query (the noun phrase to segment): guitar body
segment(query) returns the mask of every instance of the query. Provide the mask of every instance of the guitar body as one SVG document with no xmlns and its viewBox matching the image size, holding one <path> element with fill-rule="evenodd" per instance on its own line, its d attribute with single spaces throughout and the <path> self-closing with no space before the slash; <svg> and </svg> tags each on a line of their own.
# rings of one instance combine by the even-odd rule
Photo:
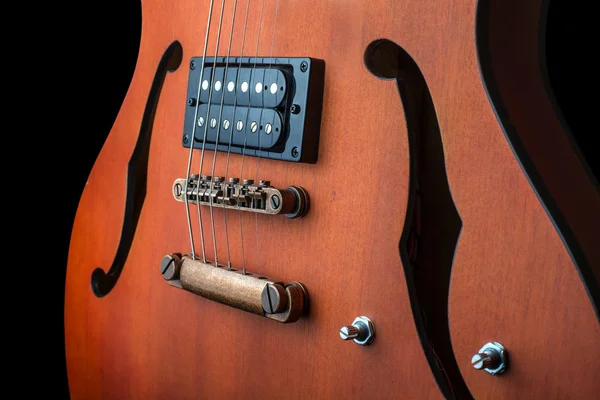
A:
<svg viewBox="0 0 600 400">
<path fill-rule="evenodd" d="M 472 134 L 470 156 L 486 156 L 488 160 L 462 159 L 460 168 L 478 164 L 483 174 L 465 175 L 464 191 L 472 197 L 460 208 L 460 176 L 450 179 L 464 225 L 453 265 L 449 301 L 449 324 L 454 349 L 462 375 L 475 398 L 564 398 L 593 399 L 600 393 L 600 287 L 600 193 L 592 175 L 588 173 L 552 95 L 546 71 L 544 35 L 548 2 L 543 0 L 523 1 L 486 0 L 479 3 L 476 34 L 482 77 L 502 127 L 514 153 L 508 150 L 497 154 L 491 149 L 505 149 L 493 141 L 503 138 L 487 131 L 477 138 Z M 473 369 L 470 363 L 472 354 L 489 341 L 498 341 L 508 348 L 510 367 L 503 376 L 495 376 Z M 506 174 L 505 166 L 511 164 L 514 155 L 519 159 L 526 174 L 516 177 Z M 538 200 L 523 181 L 527 175 L 537 193 Z M 451 163 L 453 150 L 449 149 L 448 159 Z M 466 148 L 453 151 L 464 155 Z"/>
<path fill-rule="evenodd" d="M 225 1 L 217 55 L 227 57 L 230 31 L 232 57 L 312 57 L 326 62 L 317 163 L 300 163 L 206 151 L 201 173 L 269 180 L 274 187 L 302 186 L 310 195 L 310 211 L 297 219 L 214 208 L 201 207 L 206 258 L 287 282 L 300 281 L 307 289 L 309 304 L 306 314 L 292 324 L 281 323 L 219 303 L 169 285 L 158 270 L 165 254 L 191 252 L 185 205 L 175 200 L 172 191 L 174 179 L 185 178 L 190 150 L 182 145 L 191 57 L 202 57 L 210 1 L 143 1 L 141 43 L 135 73 L 118 116 L 85 186 L 75 219 L 68 261 L 65 300 L 65 338 L 69 386 L 72 399 L 187 398 L 441 398 L 439 374 L 423 351 L 424 341 L 419 335 L 398 248 L 409 206 L 410 150 L 404 108 L 395 81 L 377 78 L 365 65 L 365 53 L 370 44 L 383 37 L 402 47 L 418 64 L 434 102 L 444 147 L 448 184 L 463 225 L 453 265 L 450 323 L 456 361 L 474 397 L 494 397 L 486 388 L 518 381 L 520 391 L 503 391 L 514 398 L 541 394 L 529 385 L 559 385 L 574 379 L 565 387 L 588 396 L 597 386 L 600 328 L 588 296 L 561 238 L 510 148 L 482 83 L 474 40 L 476 1 L 265 1 L 261 18 L 261 1 L 250 1 L 244 48 L 242 42 L 247 1 L 238 0 L 232 32 L 233 1 Z M 107 272 L 120 245 L 128 189 L 128 164 L 139 144 L 140 128 L 160 60 L 174 40 L 184 49 L 181 65 L 165 76 L 153 117 L 148 152 L 145 195 L 126 260 L 113 288 L 99 298 L 92 289 L 91 278 L 98 267 Z M 528 352 L 525 339 L 550 346 L 546 352 L 535 346 L 536 365 L 519 366 L 519 355 L 514 355 L 512 375 L 495 377 L 470 369 L 470 358 L 486 340 L 501 340 L 510 351 Z M 376 328 L 376 339 L 368 347 L 341 340 L 339 331 L 359 316 L 369 316 Z M 215 0 L 206 56 L 214 56 L 222 2 Z M 200 254 L 200 229 L 196 205 L 189 204 L 196 254 Z M 199 173 L 200 150 L 194 150 L 192 173 Z"/>
</svg>

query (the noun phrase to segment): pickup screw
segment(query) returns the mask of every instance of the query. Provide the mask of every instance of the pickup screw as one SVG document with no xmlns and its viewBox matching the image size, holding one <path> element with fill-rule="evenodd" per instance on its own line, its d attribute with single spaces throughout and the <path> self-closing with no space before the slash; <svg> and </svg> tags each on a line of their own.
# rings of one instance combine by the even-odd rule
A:
<svg viewBox="0 0 600 400">
<path fill-rule="evenodd" d="M 185 136 L 184 134 L 183 141 L 184 144 L 188 143 L 189 139 L 187 133 Z"/>
<path fill-rule="evenodd" d="M 305 61 L 303 61 L 300 66 L 300 70 L 303 72 L 306 72 L 308 68 L 308 63 Z"/>
<path fill-rule="evenodd" d="M 276 210 L 279 208 L 280 204 L 280 200 L 279 196 L 275 195 L 273 195 L 270 199 L 270 205 L 272 209 Z"/>
<path fill-rule="evenodd" d="M 190 65 L 190 69 L 193 70 L 195 69 L 195 61 L 191 61 Z"/>
<path fill-rule="evenodd" d="M 291 151 L 291 155 L 295 158 L 297 158 L 299 154 L 298 148 L 297 147 L 293 147 Z"/>
<path fill-rule="evenodd" d="M 300 106 L 297 104 L 293 104 L 290 109 L 291 113 L 294 114 L 299 114 L 300 110 Z"/>
<path fill-rule="evenodd" d="M 196 104 L 196 99 L 194 98 L 189 98 L 187 104 L 190 106 L 195 106 Z"/>
</svg>

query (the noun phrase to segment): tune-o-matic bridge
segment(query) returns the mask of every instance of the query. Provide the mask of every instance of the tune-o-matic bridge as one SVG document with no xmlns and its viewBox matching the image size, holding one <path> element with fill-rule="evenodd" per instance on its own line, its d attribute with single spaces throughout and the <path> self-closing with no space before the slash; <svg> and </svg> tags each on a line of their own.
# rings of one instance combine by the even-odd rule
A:
<svg viewBox="0 0 600 400">
<path fill-rule="evenodd" d="M 269 181 L 261 181 L 255 185 L 253 180 L 245 179 L 240 183 L 238 178 L 231 178 L 227 181 L 222 177 L 218 177 L 191 175 L 186 189 L 186 179 L 182 178 L 175 180 L 173 187 L 173 195 L 177 201 L 185 202 L 187 196 L 189 202 L 194 204 L 246 211 L 272 215 L 283 214 L 290 218 L 302 217 L 309 211 L 309 199 L 308 194 L 303 188 L 296 186 L 291 186 L 285 189 L 278 189 L 271 187 Z"/>
<path fill-rule="evenodd" d="M 210 57 L 193 57 L 190 62 L 187 93 L 187 102 L 182 140 L 183 146 L 213 150 L 217 143 L 217 150 L 221 151 L 286 161 L 312 163 L 317 161 L 323 95 L 325 63 L 321 60 L 306 57 L 284 58 Z"/>
</svg>

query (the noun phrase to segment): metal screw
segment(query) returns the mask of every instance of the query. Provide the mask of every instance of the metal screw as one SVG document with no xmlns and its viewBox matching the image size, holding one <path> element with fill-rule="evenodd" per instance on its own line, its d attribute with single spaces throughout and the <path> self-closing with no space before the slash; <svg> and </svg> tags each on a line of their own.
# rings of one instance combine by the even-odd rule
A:
<svg viewBox="0 0 600 400">
<path fill-rule="evenodd" d="M 233 184 L 237 184 L 239 182 L 239 178 L 231 177 L 229 179 L 229 183 Z"/>
<path fill-rule="evenodd" d="M 227 119 L 225 119 L 223 123 L 223 127 L 226 131 L 228 129 L 230 125 L 230 121 Z"/>
<path fill-rule="evenodd" d="M 193 70 L 195 69 L 195 61 L 191 61 L 190 65 L 190 69 Z"/>
<path fill-rule="evenodd" d="M 472 357 L 471 362 L 474 369 L 486 371 L 492 375 L 501 374 L 506 370 L 508 354 L 503 345 L 497 342 L 488 342 Z"/>
<path fill-rule="evenodd" d="M 165 280 L 171 280 L 178 279 L 181 265 L 181 257 L 177 254 L 170 254 L 164 256 L 161 261 L 160 266 L 160 270 Z"/>
<path fill-rule="evenodd" d="M 165 255 L 161 261 L 160 268 L 161 274 L 164 274 L 174 261 L 171 255 Z"/>
<path fill-rule="evenodd" d="M 308 63 L 305 61 L 303 61 L 300 66 L 300 70 L 303 72 L 306 72 L 308 68 Z"/>
<path fill-rule="evenodd" d="M 360 332 L 358 328 L 354 326 L 345 326 L 340 329 L 340 337 L 344 340 L 349 340 L 353 339 L 358 338 Z"/>
<path fill-rule="evenodd" d="M 290 109 L 291 113 L 294 114 L 299 114 L 300 110 L 300 106 L 296 104 L 293 104 Z"/>
<path fill-rule="evenodd" d="M 189 138 L 187 134 L 185 135 L 184 135 L 183 139 L 183 143 L 186 144 L 188 143 Z"/>
<path fill-rule="evenodd" d="M 187 104 L 190 106 L 195 106 L 196 104 L 196 99 L 194 98 L 189 98 Z"/>
<path fill-rule="evenodd" d="M 241 131 L 243 128 L 243 121 L 239 120 L 238 121 L 236 125 L 237 131 Z"/>
<path fill-rule="evenodd" d="M 362 345 L 368 345 L 372 343 L 375 337 L 375 328 L 373 323 L 368 317 L 364 316 L 360 316 L 355 319 L 351 325 L 345 326 L 341 328 L 339 333 L 342 340 L 352 340 L 356 343 Z"/>
<path fill-rule="evenodd" d="M 197 123 L 199 127 L 202 127 L 204 124 L 204 119 L 203 117 L 199 117 Z"/>
<path fill-rule="evenodd" d="M 472 364 L 475 369 L 480 370 L 486 368 L 495 368 L 498 364 L 497 358 L 499 358 L 497 352 L 492 350 L 486 353 L 481 353 L 477 354 L 472 357 Z"/>
<path fill-rule="evenodd" d="M 287 295 L 284 288 L 278 284 L 267 284 L 262 293 L 261 298 L 263 308 L 266 312 L 271 314 L 280 313 L 284 311 L 287 304 Z"/>
<path fill-rule="evenodd" d="M 251 132 L 254 133 L 256 132 L 258 128 L 258 124 L 256 122 L 252 122 L 251 125 Z"/>
<path fill-rule="evenodd" d="M 182 185 L 179 183 L 178 182 L 175 186 L 175 193 L 176 197 L 180 197 L 182 194 Z"/>
<path fill-rule="evenodd" d="M 210 121 L 210 124 L 211 128 L 215 128 L 217 124 L 216 118 L 213 117 Z"/>
<path fill-rule="evenodd" d="M 299 154 L 299 151 L 297 147 L 293 147 L 291 151 L 291 155 L 295 158 L 297 158 Z"/>
<path fill-rule="evenodd" d="M 267 135 L 270 135 L 272 131 L 272 125 L 268 123 L 267 123 L 265 127 L 265 131 Z"/>
<path fill-rule="evenodd" d="M 277 210 L 279 207 L 281 202 L 279 196 L 275 195 L 273 195 L 270 199 L 270 205 L 272 209 Z"/>
<path fill-rule="evenodd" d="M 243 179 L 243 184 L 246 185 L 252 185 L 254 182 L 254 180 L 252 179 Z"/>
</svg>

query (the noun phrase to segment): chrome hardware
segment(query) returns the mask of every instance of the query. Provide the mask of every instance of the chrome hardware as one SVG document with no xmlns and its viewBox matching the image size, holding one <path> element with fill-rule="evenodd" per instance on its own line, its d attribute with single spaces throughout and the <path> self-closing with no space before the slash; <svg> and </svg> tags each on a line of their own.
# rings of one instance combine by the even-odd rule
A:
<svg viewBox="0 0 600 400">
<path fill-rule="evenodd" d="M 502 374 L 505 370 L 507 366 L 507 357 L 508 355 L 505 348 L 499 342 L 488 342 L 480 349 L 478 353 L 473 356 L 471 361 L 474 368 L 480 370 L 482 369 L 491 374 L 491 375 Z"/>
<path fill-rule="evenodd" d="M 345 326 L 340 329 L 340 337 L 344 340 L 352 340 L 356 343 L 362 345 L 368 345 L 372 343 L 375 337 L 375 328 L 373 323 L 368 317 L 364 316 L 358 316 L 350 326 Z"/>
<path fill-rule="evenodd" d="M 357 327 L 350 325 L 352 326 L 345 326 L 341 328 L 340 333 L 342 340 L 348 340 L 358 338 L 360 333 L 359 329 Z"/>
</svg>

